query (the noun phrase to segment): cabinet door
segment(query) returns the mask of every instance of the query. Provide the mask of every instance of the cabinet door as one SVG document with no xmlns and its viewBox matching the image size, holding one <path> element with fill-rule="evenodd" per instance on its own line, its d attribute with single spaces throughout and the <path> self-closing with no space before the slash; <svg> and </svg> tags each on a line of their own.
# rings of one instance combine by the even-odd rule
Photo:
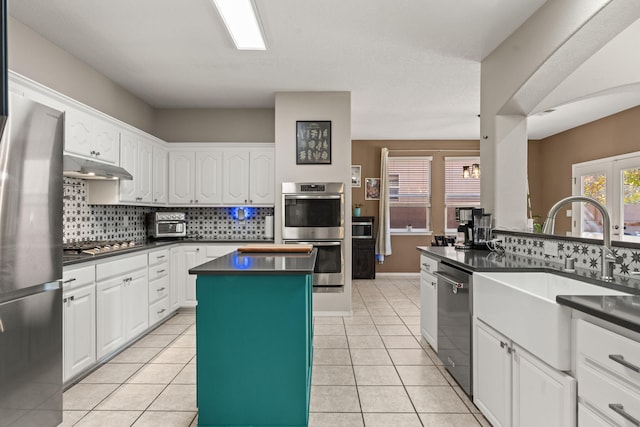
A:
<svg viewBox="0 0 640 427">
<path fill-rule="evenodd" d="M 68 108 L 65 112 L 64 129 L 65 147 L 65 151 L 89 157 L 92 157 L 92 151 L 95 151 L 92 146 L 93 142 L 94 124 L 93 117 L 88 114 L 72 108 Z"/>
<path fill-rule="evenodd" d="M 218 204 L 222 202 L 222 152 L 218 151 L 204 151 L 196 153 L 195 162 L 195 197 L 194 202 L 197 204 Z"/>
<path fill-rule="evenodd" d="M 265 150 L 263 151 L 251 151 L 250 158 L 249 183 L 249 203 L 254 204 L 275 204 L 275 156 L 273 150 Z"/>
<path fill-rule="evenodd" d="M 97 159 L 106 162 L 114 164 L 119 164 L 119 157 L 120 131 L 118 127 L 108 121 L 98 118 L 94 118 L 95 122 L 94 129 L 93 149 L 95 150 Z"/>
<path fill-rule="evenodd" d="M 124 300 L 124 284 L 121 277 L 97 283 L 96 308 L 96 330 L 97 358 L 99 359 L 121 347 L 125 342 L 124 315 L 123 316 Z"/>
<path fill-rule="evenodd" d="M 120 192 L 120 201 L 127 202 L 134 202 L 138 201 L 137 186 L 139 173 L 138 168 L 138 139 L 136 135 L 132 133 L 126 132 L 122 134 L 122 140 L 120 146 L 120 166 L 129 172 L 133 176 L 133 180 L 119 180 Z"/>
<path fill-rule="evenodd" d="M 511 356 L 508 352 L 510 342 L 503 336 L 477 319 L 474 319 L 473 373 L 474 377 L 474 402 L 487 418 L 493 426 L 511 426 Z"/>
<path fill-rule="evenodd" d="M 147 140 L 141 139 L 138 142 L 136 176 L 133 177 L 136 184 L 138 201 L 144 203 L 151 203 L 152 199 L 152 176 L 153 154 L 153 144 Z"/>
<path fill-rule="evenodd" d="M 168 200 L 170 204 L 187 205 L 194 203 L 194 188 L 195 166 L 195 153 L 192 151 L 173 151 L 169 153 L 169 191 Z"/>
<path fill-rule="evenodd" d="M 559 426 L 576 426 L 576 383 L 575 379 L 550 367 L 520 347 L 514 344 L 512 353 L 513 361 L 513 427 Z"/>
<path fill-rule="evenodd" d="M 223 168 L 224 172 L 223 187 L 223 193 L 222 202 L 226 204 L 245 204 L 250 203 L 249 198 L 249 167 L 250 156 L 249 151 L 224 151 L 224 163 Z"/>
<path fill-rule="evenodd" d="M 170 292 L 169 296 L 170 296 L 169 306 L 171 311 L 175 311 L 183 304 L 184 298 L 185 263 L 184 251 L 182 247 L 176 247 L 170 249 L 170 260 L 171 264 L 170 268 L 171 274 Z"/>
<path fill-rule="evenodd" d="M 74 377 L 92 365 L 96 360 L 96 334 L 95 285 L 91 285 L 76 289 L 70 292 L 66 292 L 63 297 L 64 313 L 64 327 L 63 344 L 64 351 L 63 378 L 65 382 Z"/>
<path fill-rule="evenodd" d="M 125 337 L 127 341 L 139 335 L 148 328 L 148 288 L 147 269 L 142 270 L 138 270 L 127 275 L 127 281 L 125 282 L 124 301 L 125 306 L 124 313 Z"/>
<path fill-rule="evenodd" d="M 201 248 L 199 247 L 192 246 L 184 248 L 184 265 L 185 267 L 183 271 L 184 291 L 184 306 L 195 306 L 197 302 L 196 295 L 196 276 L 188 274 L 188 270 L 202 263 L 200 258 Z"/>
<path fill-rule="evenodd" d="M 153 147 L 152 188 L 152 203 L 165 204 L 168 200 L 168 193 L 167 189 L 168 185 L 168 151 L 164 148 L 156 145 Z"/>
<path fill-rule="evenodd" d="M 421 308 L 420 312 L 421 320 L 421 331 L 422 335 L 435 351 L 437 352 L 437 297 L 437 281 L 435 277 L 423 271 L 421 272 L 420 287 L 420 292 Z"/>
</svg>

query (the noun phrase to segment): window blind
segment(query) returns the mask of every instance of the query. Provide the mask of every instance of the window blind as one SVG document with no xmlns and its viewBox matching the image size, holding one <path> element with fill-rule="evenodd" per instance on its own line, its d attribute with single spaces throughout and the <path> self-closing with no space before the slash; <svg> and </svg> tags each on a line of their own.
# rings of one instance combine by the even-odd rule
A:
<svg viewBox="0 0 640 427">
<path fill-rule="evenodd" d="M 480 163 L 480 157 L 447 157 L 445 160 L 445 206 L 471 206 L 480 204 L 480 179 L 468 178 L 463 178 L 462 175 L 463 166 L 469 166 L 474 163 Z"/>
<path fill-rule="evenodd" d="M 429 229 L 429 211 L 431 199 L 431 157 L 389 157 L 388 164 L 390 223 L 391 229 L 404 229 L 409 226 L 418 229 Z"/>
</svg>

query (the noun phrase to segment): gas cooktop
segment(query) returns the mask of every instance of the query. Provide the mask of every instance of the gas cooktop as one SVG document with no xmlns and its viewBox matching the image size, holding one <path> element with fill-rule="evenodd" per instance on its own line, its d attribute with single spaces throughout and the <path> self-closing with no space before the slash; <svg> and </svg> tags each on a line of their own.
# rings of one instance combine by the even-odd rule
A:
<svg viewBox="0 0 640 427">
<path fill-rule="evenodd" d="M 86 241 L 63 244 L 63 256 L 84 255 L 95 255 L 109 253 L 134 247 L 138 244 L 133 241 L 126 241 Z"/>
</svg>

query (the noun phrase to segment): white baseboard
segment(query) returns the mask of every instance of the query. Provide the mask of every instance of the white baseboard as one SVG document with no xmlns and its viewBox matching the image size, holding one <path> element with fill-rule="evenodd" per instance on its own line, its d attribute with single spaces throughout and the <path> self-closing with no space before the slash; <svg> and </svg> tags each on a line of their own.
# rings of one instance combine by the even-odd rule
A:
<svg viewBox="0 0 640 427">
<path fill-rule="evenodd" d="M 380 273 L 376 273 L 376 277 L 420 277 L 420 273 L 418 272 L 384 272 Z"/>
</svg>

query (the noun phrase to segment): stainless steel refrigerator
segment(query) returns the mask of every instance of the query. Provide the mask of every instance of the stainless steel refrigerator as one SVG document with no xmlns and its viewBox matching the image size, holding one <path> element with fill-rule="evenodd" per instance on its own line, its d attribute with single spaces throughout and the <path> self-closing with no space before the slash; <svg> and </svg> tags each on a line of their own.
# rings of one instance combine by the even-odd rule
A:
<svg viewBox="0 0 640 427">
<path fill-rule="evenodd" d="M 61 113 L 20 96 L 10 94 L 8 106 L 10 114 L 0 142 L 0 427 L 55 426 L 62 422 L 62 259 L 62 178 L 63 122 Z"/>
</svg>

